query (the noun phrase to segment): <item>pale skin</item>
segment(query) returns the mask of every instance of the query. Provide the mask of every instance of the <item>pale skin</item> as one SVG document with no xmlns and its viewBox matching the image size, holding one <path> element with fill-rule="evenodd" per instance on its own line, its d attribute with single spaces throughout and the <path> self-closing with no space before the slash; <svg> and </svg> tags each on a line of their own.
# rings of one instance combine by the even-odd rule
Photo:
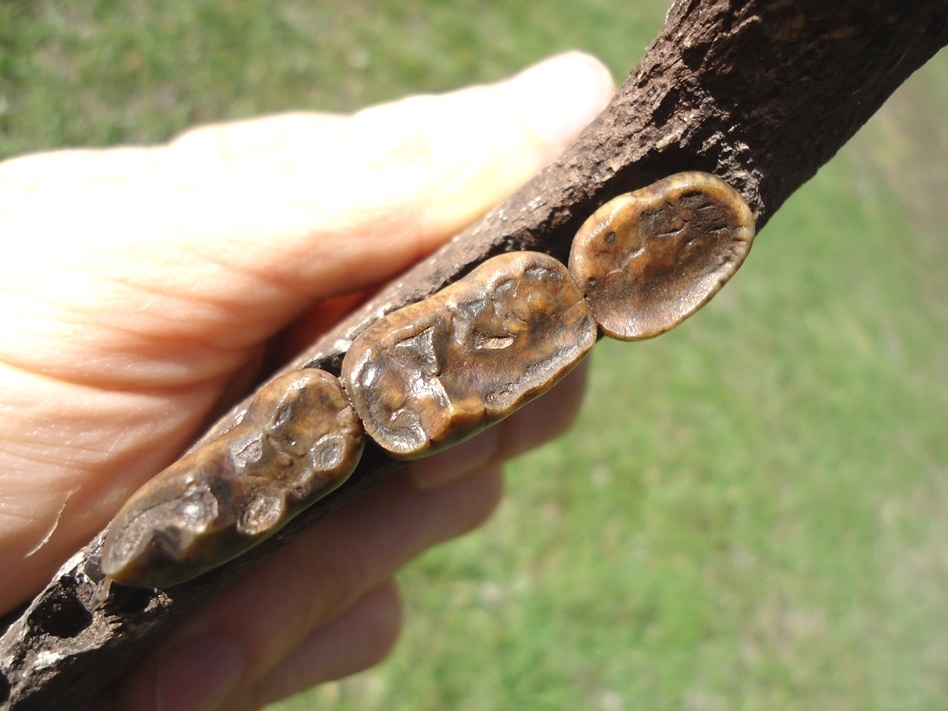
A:
<svg viewBox="0 0 948 711">
<path fill-rule="evenodd" d="M 0 228 L 5 254 L 0 264 L 0 563 L 0 611 L 7 612 L 31 597 L 69 556 L 100 530 L 134 489 L 174 460 L 214 417 L 236 401 L 259 376 L 265 353 L 287 356 L 327 328 L 363 293 L 399 274 L 525 182 L 556 156 L 605 105 L 615 89 L 607 70 L 592 57 L 572 52 L 546 61 L 505 82 L 376 106 L 350 116 L 302 113 L 197 128 L 162 146 L 50 152 L 0 163 Z M 360 671 L 385 657 L 397 637 L 401 615 L 393 573 L 424 550 L 476 527 L 488 517 L 502 495 L 501 463 L 560 434 L 573 420 L 582 395 L 584 372 L 581 367 L 537 403 L 462 446 L 414 464 L 307 531 L 232 586 L 134 667 L 97 705 L 109 709 L 254 709 L 302 689 Z"/>
</svg>

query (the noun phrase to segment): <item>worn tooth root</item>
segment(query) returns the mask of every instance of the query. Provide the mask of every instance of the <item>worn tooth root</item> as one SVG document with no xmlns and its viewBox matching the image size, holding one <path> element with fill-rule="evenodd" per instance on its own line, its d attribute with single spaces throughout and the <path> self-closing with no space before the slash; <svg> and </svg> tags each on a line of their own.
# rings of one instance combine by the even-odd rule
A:
<svg viewBox="0 0 948 711">
<path fill-rule="evenodd" d="M 379 309 L 376 321 L 355 338 L 335 344 L 343 356 L 340 379 L 315 367 L 280 374 L 258 392 L 236 427 L 171 465 L 136 492 L 112 521 L 102 547 L 102 569 L 111 580 L 139 587 L 165 587 L 196 577 L 257 545 L 346 480 L 360 461 L 365 433 L 396 460 L 429 455 L 461 442 L 500 420 L 549 389 L 584 358 L 601 332 L 624 341 L 648 338 L 667 331 L 697 311 L 737 271 L 749 251 L 756 231 L 751 210 L 735 190 L 711 174 L 692 172 L 675 175 L 607 202 L 590 216 L 574 238 L 568 268 L 548 254 L 512 251 L 489 259 L 461 279 L 425 299 L 389 313 Z"/>
</svg>

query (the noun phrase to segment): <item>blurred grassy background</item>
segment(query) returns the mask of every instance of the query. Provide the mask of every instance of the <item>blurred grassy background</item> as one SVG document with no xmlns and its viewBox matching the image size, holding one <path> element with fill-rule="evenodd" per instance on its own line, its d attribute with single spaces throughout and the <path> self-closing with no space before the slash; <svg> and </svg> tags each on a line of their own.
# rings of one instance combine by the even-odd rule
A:
<svg viewBox="0 0 948 711">
<path fill-rule="evenodd" d="M 597 345 L 591 391 L 582 419 L 572 435 L 510 467 L 508 500 L 485 530 L 428 554 L 402 574 L 408 615 L 405 636 L 391 659 L 374 670 L 281 704 L 280 709 L 546 709 L 723 711 L 729 709 L 948 709 L 948 321 L 945 222 L 948 217 L 948 57 L 944 52 L 918 74 L 844 150 L 782 209 L 762 235 L 740 276 L 699 316 L 653 343 Z M 376 101 L 496 79 L 560 49 L 583 48 L 603 58 L 621 80 L 662 24 L 663 0 L 534 3 L 415 0 L 410 2 L 202 0 L 61 2 L 0 0 L 0 157 L 49 147 L 163 140 L 193 123 L 287 109 L 349 110 Z"/>
</svg>

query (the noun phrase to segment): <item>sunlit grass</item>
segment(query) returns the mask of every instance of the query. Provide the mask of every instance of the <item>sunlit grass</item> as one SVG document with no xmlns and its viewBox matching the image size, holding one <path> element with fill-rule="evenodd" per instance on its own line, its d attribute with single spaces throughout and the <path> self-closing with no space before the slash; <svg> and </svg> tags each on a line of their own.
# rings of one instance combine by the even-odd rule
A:
<svg viewBox="0 0 948 711">
<path fill-rule="evenodd" d="M 508 499 L 486 529 L 428 554 L 402 574 L 407 610 L 405 637 L 390 661 L 360 676 L 316 690 L 282 706 L 348 710 L 627 709 L 948 709 L 948 314 L 944 196 L 948 187 L 948 57 L 941 56 L 776 215 L 759 239 L 744 269 L 708 308 L 672 333 L 647 344 L 598 344 L 587 406 L 573 434 L 510 467 Z M 548 5 L 462 1 L 453 3 L 175 2 L 0 3 L 0 155 L 61 145 L 165 139 L 194 122 L 293 108 L 344 110 L 418 91 L 437 91 L 502 76 L 554 51 L 578 46 L 603 56 L 621 79 L 660 26 L 664 3 L 573 2 Z"/>
</svg>

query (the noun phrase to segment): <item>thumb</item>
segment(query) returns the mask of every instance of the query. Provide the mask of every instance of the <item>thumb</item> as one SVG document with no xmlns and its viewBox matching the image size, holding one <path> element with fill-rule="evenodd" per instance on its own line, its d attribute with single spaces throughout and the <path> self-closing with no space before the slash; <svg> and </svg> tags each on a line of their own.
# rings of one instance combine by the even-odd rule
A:
<svg viewBox="0 0 948 711">
<path fill-rule="evenodd" d="M 40 328 L 30 308 L 8 309 L 5 332 L 19 334 L 0 356 L 16 363 L 16 354 L 46 353 L 47 373 L 74 367 L 78 360 L 67 344 L 93 345 L 120 358 L 83 356 L 84 368 L 99 362 L 111 372 L 139 378 L 138 365 L 153 375 L 155 359 L 233 369 L 248 351 L 284 327 L 314 301 L 362 288 L 399 273 L 523 183 L 560 152 L 606 103 L 614 88 L 608 72 L 597 60 L 577 52 L 548 59 L 508 80 L 437 96 L 418 96 L 368 109 L 350 116 L 298 113 L 198 128 L 163 147 L 61 152 L 22 159 L 0 166 L 0 194 L 19 194 L 0 205 L 0 220 L 38 255 L 1 269 L 13 293 L 27 301 L 33 293 L 46 312 L 58 301 L 65 315 Z M 76 291 L 82 291 L 82 309 L 76 309 Z M 95 226 L 78 237 L 76 226 Z M 188 367 L 159 370 L 180 374 Z"/>
</svg>

